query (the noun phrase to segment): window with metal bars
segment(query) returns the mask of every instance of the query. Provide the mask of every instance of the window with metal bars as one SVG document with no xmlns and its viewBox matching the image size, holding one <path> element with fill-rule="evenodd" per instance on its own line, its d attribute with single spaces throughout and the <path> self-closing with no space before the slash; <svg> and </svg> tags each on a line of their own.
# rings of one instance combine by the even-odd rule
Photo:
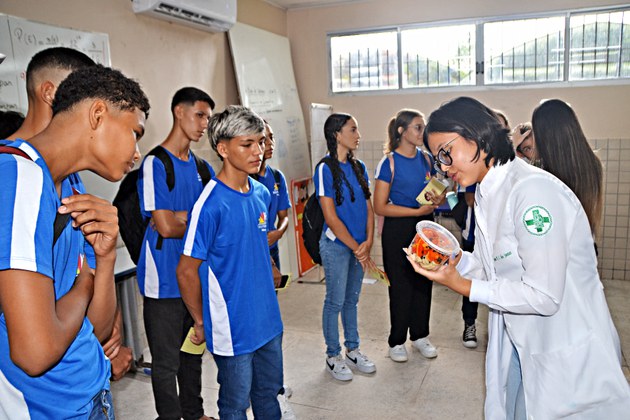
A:
<svg viewBox="0 0 630 420">
<path fill-rule="evenodd" d="M 329 35 L 331 88 L 333 93 L 363 91 L 457 86 L 533 84 L 576 81 L 621 79 L 630 78 L 630 8 L 559 12 L 543 16 L 479 20 L 473 22 L 397 27 L 384 30 L 359 33 Z"/>
</svg>

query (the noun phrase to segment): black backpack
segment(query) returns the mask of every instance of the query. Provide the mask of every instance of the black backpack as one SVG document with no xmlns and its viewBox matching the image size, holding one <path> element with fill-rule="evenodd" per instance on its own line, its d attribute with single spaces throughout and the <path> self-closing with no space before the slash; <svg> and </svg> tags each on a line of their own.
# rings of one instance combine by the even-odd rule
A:
<svg viewBox="0 0 630 420">
<path fill-rule="evenodd" d="M 316 192 L 315 192 L 308 197 L 304 208 L 302 222 L 302 237 L 306 250 L 311 257 L 314 263 L 321 265 L 322 261 L 320 256 L 319 243 L 322 233 L 325 220 Z M 322 159 L 316 166 L 315 173 L 317 172 L 317 167 L 326 161 L 326 159 Z"/>
<path fill-rule="evenodd" d="M 140 201 L 137 189 L 137 182 L 139 174 L 139 168 L 129 173 L 123 180 L 113 201 L 113 205 L 117 207 L 118 211 L 119 229 L 121 237 L 128 251 L 133 262 L 137 265 L 140 255 L 144 235 L 150 219 L 143 216 L 141 212 Z M 175 174 L 172 160 L 166 151 L 162 146 L 157 146 L 146 155 L 154 155 L 161 161 L 165 168 L 166 176 L 166 180 L 169 191 L 173 189 L 175 185 Z M 191 151 L 191 155 L 195 160 L 197 171 L 201 178 L 204 186 L 208 183 L 211 177 L 211 173 L 203 160 L 199 158 Z M 163 238 L 159 236 L 156 248 L 161 249 Z"/>
</svg>

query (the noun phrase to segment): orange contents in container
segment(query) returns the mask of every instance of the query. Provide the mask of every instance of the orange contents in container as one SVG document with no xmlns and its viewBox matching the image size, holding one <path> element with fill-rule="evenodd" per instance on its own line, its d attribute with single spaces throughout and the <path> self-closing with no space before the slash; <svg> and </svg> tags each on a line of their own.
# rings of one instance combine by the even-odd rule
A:
<svg viewBox="0 0 630 420">
<path fill-rule="evenodd" d="M 429 270 L 435 270 L 448 261 L 449 257 L 459 251 L 459 245 L 451 233 L 443 227 L 433 222 L 425 221 L 420 221 L 416 228 L 417 232 L 410 246 L 411 257 L 423 268 Z"/>
</svg>

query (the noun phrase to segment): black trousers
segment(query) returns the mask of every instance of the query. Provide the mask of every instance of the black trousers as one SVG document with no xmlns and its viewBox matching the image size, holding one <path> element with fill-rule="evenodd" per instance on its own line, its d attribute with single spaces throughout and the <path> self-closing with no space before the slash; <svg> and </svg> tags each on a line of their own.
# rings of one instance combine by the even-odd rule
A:
<svg viewBox="0 0 630 420">
<path fill-rule="evenodd" d="M 201 356 L 188 354 L 180 351 L 181 346 L 194 322 L 181 298 L 155 299 L 145 297 L 143 311 L 146 334 L 152 357 L 151 378 L 153 392 L 158 419 L 175 419 L 196 420 L 203 416 L 203 401 L 201 395 Z"/>
<path fill-rule="evenodd" d="M 469 325 L 474 324 L 477 318 L 478 312 L 478 302 L 471 302 L 467 296 L 463 296 L 462 303 L 462 316 L 465 324 Z M 473 252 L 474 247 L 474 242 L 463 241 L 462 247 L 463 251 Z"/>
<path fill-rule="evenodd" d="M 390 347 L 406 343 L 408 333 L 411 340 L 416 340 L 428 336 L 432 293 L 432 282 L 414 271 L 401 248 L 409 246 L 416 232 L 415 227 L 416 223 L 421 220 L 433 220 L 432 216 L 421 217 L 385 218 L 383 228 L 382 243 L 384 267 L 390 281 L 389 293 L 390 303 L 389 307 L 391 327 L 388 342 Z"/>
</svg>

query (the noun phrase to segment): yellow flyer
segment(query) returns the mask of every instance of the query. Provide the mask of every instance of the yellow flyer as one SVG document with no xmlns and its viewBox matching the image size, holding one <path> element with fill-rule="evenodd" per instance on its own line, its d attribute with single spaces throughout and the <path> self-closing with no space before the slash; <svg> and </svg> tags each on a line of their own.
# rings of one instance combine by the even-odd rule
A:
<svg viewBox="0 0 630 420">
<path fill-rule="evenodd" d="M 380 282 L 384 283 L 385 285 L 390 286 L 390 282 L 386 273 L 378 268 L 375 264 L 372 268 L 368 269 L 367 273 L 366 273 L 369 278 L 373 278 Z"/>
<path fill-rule="evenodd" d="M 417 202 L 422 205 L 430 205 L 433 203 L 427 200 L 425 196 L 427 192 L 431 191 L 436 197 L 442 194 L 447 187 L 443 182 L 436 178 L 432 177 L 428 184 L 425 187 L 416 198 Z"/>
<path fill-rule="evenodd" d="M 194 332 L 194 328 L 191 327 L 182 345 L 180 350 L 183 352 L 196 355 L 200 355 L 204 353 L 206 346 L 205 342 L 201 344 L 197 345 L 193 343 L 190 339 Z"/>
</svg>

